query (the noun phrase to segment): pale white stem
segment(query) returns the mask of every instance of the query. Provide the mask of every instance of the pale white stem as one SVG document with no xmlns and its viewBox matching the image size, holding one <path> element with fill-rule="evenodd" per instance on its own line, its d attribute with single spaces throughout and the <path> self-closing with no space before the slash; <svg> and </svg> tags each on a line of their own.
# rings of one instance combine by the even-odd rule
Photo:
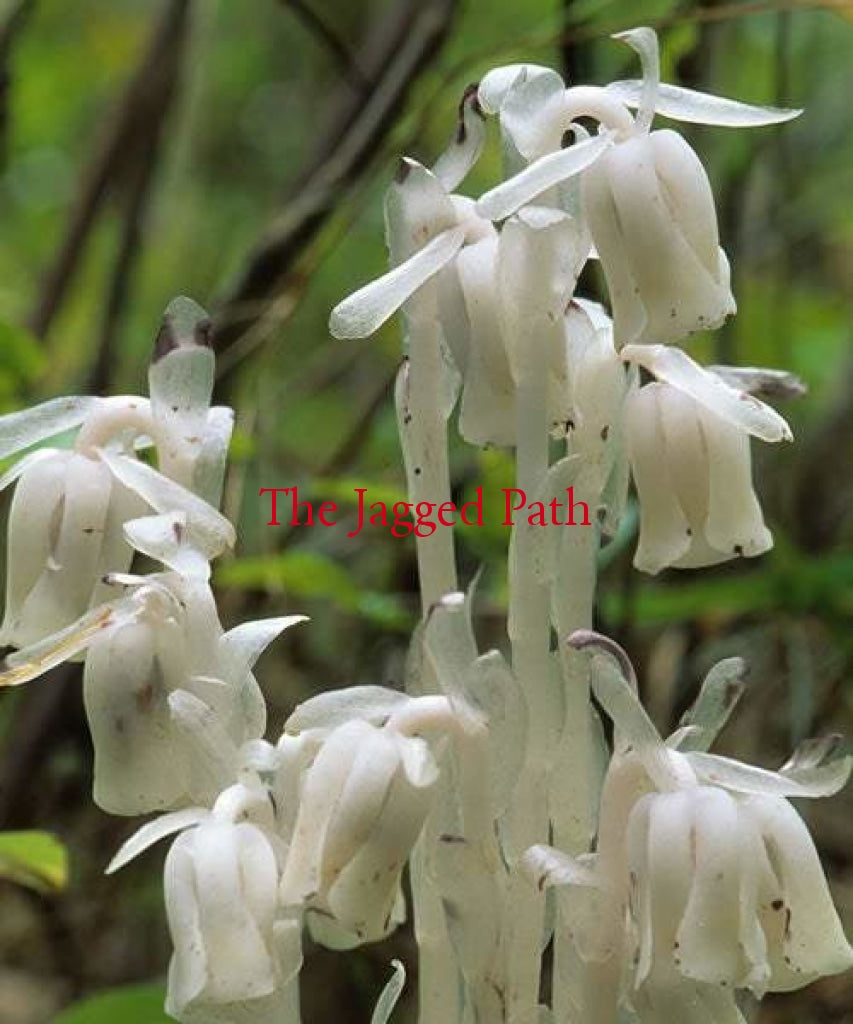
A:
<svg viewBox="0 0 853 1024">
<path fill-rule="evenodd" d="M 410 314 L 434 301 L 434 284 L 430 281 L 410 300 L 408 312 L 409 357 L 398 375 L 394 398 L 404 458 L 409 501 L 428 501 L 440 504 L 450 499 L 450 485 L 442 373 L 441 332 L 435 318 Z M 414 907 L 415 931 L 419 949 L 419 1024 L 458 1024 L 461 1009 L 459 1001 L 460 975 L 447 929 L 440 894 L 431 879 L 430 863 L 441 834 L 444 807 L 453 796 L 443 784 L 410 859 L 410 876 Z M 415 537 L 422 613 L 425 617 L 433 603 L 458 588 L 452 530 L 439 528 L 429 537 Z M 425 676 L 421 681 L 426 692 L 436 693 L 438 686 L 430 667 L 425 665 Z"/>
<path fill-rule="evenodd" d="M 435 319 L 409 317 L 408 321 L 409 333 L 409 357 L 398 378 L 396 393 L 397 419 L 404 452 L 409 502 L 425 501 L 439 505 L 450 500 L 450 482 L 448 456 L 448 432 L 444 389 L 440 326 Z M 448 593 L 458 589 L 452 529 L 439 527 L 430 537 L 415 537 L 422 608 L 425 616 L 433 603 Z M 422 298 L 419 294 L 412 301 L 420 303 Z"/>
<path fill-rule="evenodd" d="M 546 753 L 550 728 L 548 689 L 552 683 L 549 662 L 550 630 L 548 586 L 534 574 L 533 533 L 523 525 L 515 527 L 510 564 L 510 633 L 513 669 L 527 696 L 529 721 L 526 760 L 510 812 L 511 855 L 519 858 L 528 847 L 547 840 L 548 826 Z M 547 348 L 550 338 L 546 323 L 531 324 L 526 339 L 527 350 L 519 368 L 516 396 L 517 412 L 516 485 L 529 496 L 539 493 L 548 469 Z M 506 1016 L 509 1023 L 534 1020 L 538 997 L 540 973 L 540 950 L 544 910 L 544 895 L 532 889 L 521 871 L 515 871 L 510 881 L 505 927 L 508 931 L 506 970 L 507 977 Z"/>
<path fill-rule="evenodd" d="M 591 726 L 589 658 L 563 642 L 567 636 L 579 629 L 591 629 L 596 580 L 596 555 L 599 533 L 596 516 L 600 495 L 596 488 L 584 485 L 582 473 L 575 488 L 577 499 L 588 503 L 591 526 L 567 527 L 562 542 L 552 603 L 554 623 L 560 642 L 559 646 L 565 690 L 565 724 L 561 742 L 563 748 L 559 771 L 552 784 L 561 788 L 553 803 L 560 811 L 553 819 L 553 842 L 556 847 L 573 856 L 588 853 L 596 825 L 597 767 Z M 571 977 L 584 972 L 570 935 L 571 922 L 565 920 L 558 900 L 554 936 L 554 977 Z M 558 1021 L 569 1020 L 570 1006 L 577 995 L 556 984 L 553 990 L 554 1018 Z"/>
</svg>

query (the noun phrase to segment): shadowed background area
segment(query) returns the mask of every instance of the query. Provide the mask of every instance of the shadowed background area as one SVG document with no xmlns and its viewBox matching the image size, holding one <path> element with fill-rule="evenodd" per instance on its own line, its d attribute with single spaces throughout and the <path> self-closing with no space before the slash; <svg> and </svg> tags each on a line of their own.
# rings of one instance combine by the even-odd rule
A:
<svg viewBox="0 0 853 1024">
<path fill-rule="evenodd" d="M 353 539 L 355 487 L 388 501 L 405 498 L 390 392 L 401 346 L 396 321 L 369 342 L 334 342 L 327 332 L 328 311 L 342 296 L 383 271 L 382 196 L 402 152 L 430 163 L 449 140 L 463 89 L 493 64 L 524 60 L 555 65 L 575 84 L 633 76 L 635 58 L 607 35 L 641 23 L 659 29 L 664 79 L 753 102 L 806 107 L 794 124 L 748 132 L 685 127 L 715 185 L 724 247 L 732 261 L 739 314 L 723 331 L 690 343 L 702 361 L 788 367 L 808 383 L 808 396 L 782 407 L 797 436 L 794 446 L 754 446 L 756 480 L 777 546 L 760 560 L 648 579 L 630 568 L 637 523 L 633 514 L 603 563 L 596 623 L 632 653 L 653 718 L 665 730 L 677 721 L 711 662 L 738 652 L 750 662 L 749 689 L 718 750 L 774 768 L 804 736 L 853 731 L 853 307 L 853 61 L 853 4 L 622 0 L 129 0 L 6 0 L 0 20 L 0 413 L 58 394 L 144 391 L 148 355 L 168 300 L 183 292 L 211 310 L 219 362 L 218 398 L 238 410 L 224 509 L 238 526 L 238 549 L 216 565 L 215 581 L 225 627 L 247 617 L 305 612 L 313 623 L 284 637 L 258 667 L 275 737 L 293 704 L 319 690 L 356 683 L 398 684 L 417 607 L 413 541 L 368 528 Z M 64 890 L 40 892 L 0 880 L 0 1024 L 158 1023 L 169 945 L 162 906 L 162 849 L 155 849 L 114 878 L 101 874 L 112 853 L 138 823 L 105 816 L 91 803 L 91 750 L 81 708 L 78 666 L 0 696 L 0 829 L 50 829 L 68 848 L 71 872 Z M 459 533 L 463 580 L 485 566 L 476 626 L 483 645 L 504 643 L 506 543 L 500 488 L 512 485 L 510 457 L 453 443 L 455 499 L 485 488 L 486 524 Z M 305 1024 L 367 1020 L 394 955 L 411 969 L 400 1021 L 411 1020 L 417 958 L 410 931 L 404 929 L 381 945 L 343 956 L 308 946 L 303 981 Z M 853 933 L 853 791 L 800 808 L 813 827 L 848 934 Z M 853 1022 L 853 974 L 767 1001 L 753 1018 L 761 1024 Z M 336 501 L 344 512 L 337 528 L 271 527 L 258 488 L 297 486 L 305 499 Z M 500 149 L 494 137 L 463 191 L 476 196 L 500 177 Z M 73 1006 L 101 991 L 126 986 L 117 1003 Z"/>
</svg>

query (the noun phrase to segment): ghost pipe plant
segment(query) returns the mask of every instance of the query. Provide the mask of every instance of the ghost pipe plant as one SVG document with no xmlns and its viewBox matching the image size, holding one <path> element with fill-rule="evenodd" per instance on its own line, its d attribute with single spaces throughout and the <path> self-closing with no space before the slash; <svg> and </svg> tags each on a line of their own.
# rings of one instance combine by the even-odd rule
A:
<svg viewBox="0 0 853 1024">
<path fill-rule="evenodd" d="M 517 487 L 544 504 L 572 487 L 592 515 L 587 529 L 546 531 L 522 522 L 514 528 L 509 552 L 511 665 L 502 666 L 505 692 L 519 694 L 524 704 L 523 751 L 491 806 L 497 859 L 460 823 L 453 835 L 470 857 L 468 891 L 445 872 L 447 830 L 437 823 L 455 820 L 453 793 L 439 791 L 412 871 L 416 934 L 422 947 L 420 1022 L 500 1021 L 614 1024 L 620 1019 L 705 1021 L 738 1019 L 733 990 L 745 986 L 759 995 L 780 980 L 778 919 L 762 911 L 771 876 L 782 886 L 775 854 L 787 826 L 792 850 L 811 844 L 786 802 L 767 804 L 760 786 L 748 800 L 730 771 L 716 790 L 700 768 L 648 740 L 654 784 L 686 791 L 671 802 L 682 844 L 705 811 L 740 815 L 771 868 L 759 880 L 742 865 L 725 892 L 739 914 L 679 966 L 671 956 L 654 969 L 650 911 L 635 912 L 625 851 L 653 819 L 646 762 L 634 760 L 622 771 L 619 745 L 611 761 L 591 702 L 589 658 L 564 641 L 552 649 L 551 628 L 562 638 L 591 627 L 599 536 L 616 532 L 632 477 L 638 492 L 642 525 L 635 563 L 643 571 L 702 566 L 763 552 L 773 544 L 751 482 L 750 437 L 773 443 L 792 438 L 785 420 L 757 396 L 796 394 L 797 381 L 779 372 L 701 366 L 674 344 L 697 331 L 715 327 L 736 311 L 709 180 L 696 154 L 675 131 L 652 129 L 655 115 L 718 126 L 757 127 L 786 122 L 800 112 L 761 108 L 660 83 L 657 37 L 647 28 L 618 36 L 640 55 L 644 78 L 605 87 L 566 86 L 555 72 L 531 64 L 497 68 L 464 94 L 457 141 L 431 170 L 404 160 L 385 206 L 391 271 L 342 302 L 331 314 L 330 329 L 337 338 L 365 338 L 402 307 L 408 352 L 397 382 L 398 419 L 411 501 L 443 502 L 448 496 L 447 425 L 459 392 L 459 430 L 465 441 L 515 448 Z M 480 659 L 468 619 L 448 616 L 457 580 L 450 543 L 428 538 L 417 542 L 425 620 L 415 641 L 410 691 L 453 694 Z M 498 118 L 507 178 L 474 203 L 454 194 L 482 145 L 482 119 Z M 537 857 L 562 858 L 566 878 L 582 895 L 558 900 L 546 914 L 546 874 L 530 887 L 523 875 Z M 602 263 L 612 313 L 574 294 L 579 272 L 590 257 Z M 741 766 L 736 771 L 768 782 L 773 799 L 805 792 L 795 771 L 774 776 Z M 847 946 L 834 923 L 834 955 L 818 956 L 799 978 L 840 970 L 847 964 Z M 552 939 L 555 980 L 550 1008 L 538 1007 L 542 946 Z M 437 670 L 435 636 L 458 651 L 452 672 Z M 643 966 L 626 989 L 622 980 L 631 962 L 623 955 L 640 927 L 636 948 Z M 736 949 L 749 947 L 728 974 L 713 966 L 720 948 Z M 702 873 L 719 853 L 732 861 L 734 844 L 703 847 Z M 847 762 L 813 770 L 833 776 L 827 794 L 847 776 Z M 684 920 L 698 914 L 682 866 Z M 488 887 L 474 881 L 479 858 L 495 867 Z M 637 803 L 631 835 L 609 838 Z M 486 949 L 476 958 L 467 940 L 480 925 Z M 613 780 L 624 775 L 626 788 L 611 811 Z M 618 860 L 620 893 L 616 897 L 608 856 Z M 811 870 L 809 883 L 826 903 L 822 880 Z M 681 741 L 698 743 L 699 725 L 687 727 Z M 549 836 L 564 852 L 541 853 Z M 554 462 L 555 439 L 565 448 Z"/>
<path fill-rule="evenodd" d="M 749 440 L 791 440 L 786 421 L 758 397 L 790 397 L 800 385 L 781 371 L 701 366 L 674 344 L 735 312 L 708 179 L 694 153 L 675 132 L 651 130 L 655 114 L 718 125 L 758 126 L 786 121 L 797 112 L 757 108 L 660 84 L 655 34 L 643 28 L 621 35 L 642 57 L 643 81 L 566 88 L 558 74 L 532 65 L 497 68 L 463 95 L 455 139 L 431 169 L 403 160 L 385 206 L 392 270 L 337 306 L 330 324 L 337 337 L 366 337 L 402 308 L 408 353 L 397 379 L 396 406 L 410 499 L 441 504 L 450 498 L 449 425 L 454 409 L 465 441 L 515 449 L 517 487 L 542 506 L 572 490 L 590 518 L 573 529 L 543 529 L 523 520 L 514 528 L 509 553 L 508 657 L 478 648 L 472 621 L 475 585 L 460 593 L 451 530 L 416 538 L 423 615 L 411 644 L 405 693 L 370 685 L 320 694 L 294 709 L 275 745 L 266 739 L 266 707 L 252 668 L 268 643 L 304 617 L 292 614 L 222 629 L 210 583 L 210 561 L 236 540 L 219 504 L 233 413 L 210 405 L 214 370 L 205 315 L 187 299 L 169 306 L 149 374 L 149 397 L 61 398 L 0 419 L 0 456 L 26 453 L 0 481 L 16 485 L 9 524 L 7 598 L 2 637 L 10 647 L 0 685 L 23 685 L 65 660 L 85 658 L 83 696 L 95 751 L 94 800 L 116 815 L 162 812 L 128 839 L 108 869 L 117 870 L 161 839 L 173 838 L 165 869 L 165 904 L 174 951 L 168 977 L 166 1011 L 185 1024 L 298 1024 L 303 928 L 328 948 L 346 949 L 384 937 L 405 918 L 402 875 L 409 861 L 419 962 L 421 1024 L 738 1024 L 738 991 L 785 991 L 849 967 L 853 958 L 829 896 L 812 840 L 788 798 L 830 796 L 848 780 L 850 758 L 835 758 L 833 741 L 812 741 L 775 773 L 707 753 L 742 689 L 739 659 L 715 667 L 681 728 L 664 742 L 643 711 L 625 652 L 591 631 L 599 541 L 617 531 L 633 477 L 642 520 L 635 564 L 647 573 L 758 555 L 772 544 L 751 480 Z M 499 119 L 507 179 L 476 201 L 455 193 L 481 152 L 490 115 Z M 589 258 L 601 260 L 612 311 L 575 294 L 578 276 Z M 397 964 L 370 1024 L 386 1024 L 403 986 L 403 968 Z M 551 1003 L 539 1005 L 543 951 L 551 944 Z M 590 692 L 614 724 L 610 751 Z M 130 572 L 135 552 L 157 563 L 146 576 Z"/>
</svg>

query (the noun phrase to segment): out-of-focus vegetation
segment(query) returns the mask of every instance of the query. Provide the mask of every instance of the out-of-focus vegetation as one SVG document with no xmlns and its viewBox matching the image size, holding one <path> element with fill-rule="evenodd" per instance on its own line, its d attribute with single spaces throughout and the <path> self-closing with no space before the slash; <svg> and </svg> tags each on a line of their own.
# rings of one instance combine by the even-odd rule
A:
<svg viewBox="0 0 853 1024">
<path fill-rule="evenodd" d="M 795 739 L 829 731 L 853 732 L 853 134 L 853 7 L 848 3 L 718 3 L 710 0 L 133 0 L 6 0 L 0 23 L 0 411 L 41 398 L 90 390 L 139 391 L 161 312 L 173 294 L 188 293 L 214 312 L 220 360 L 219 396 L 239 412 L 225 509 L 239 525 L 239 548 L 215 575 L 224 623 L 259 614 L 307 612 L 313 623 L 266 656 L 260 667 L 274 734 L 293 704 L 315 690 L 344 684 L 399 681 L 415 607 L 413 542 L 368 529 L 351 539 L 355 510 L 345 502 L 357 486 L 394 501 L 403 487 L 389 386 L 401 351 L 396 323 L 365 344 L 332 342 L 325 324 L 332 304 L 383 269 L 382 195 L 400 152 L 430 162 L 450 137 L 461 90 L 492 64 L 526 60 L 559 66 L 575 81 L 601 82 L 634 74 L 631 53 L 607 40 L 608 33 L 644 22 L 659 27 L 666 79 L 760 103 L 805 106 L 805 116 L 788 126 L 752 131 L 686 129 L 715 182 L 724 244 L 732 260 L 739 315 L 724 331 L 693 343 L 703 360 L 792 368 L 809 386 L 808 396 L 783 410 L 794 426 L 796 445 L 756 451 L 756 475 L 777 547 L 757 562 L 647 579 L 630 569 L 635 516 L 603 557 L 599 625 L 625 644 L 644 672 L 648 704 L 662 727 L 676 720 L 707 663 L 736 650 L 751 661 L 750 690 L 724 740 L 727 751 L 773 766 Z M 162 851 L 153 851 L 117 877 L 104 878 L 103 867 L 135 823 L 108 818 L 91 805 L 89 748 L 76 673 L 62 670 L 20 692 L 0 694 L 0 829 L 55 831 L 70 851 L 70 882 L 62 893 L 0 881 L 0 1023 L 160 1022 L 161 987 L 169 953 L 161 896 Z M 415 969 L 413 942 L 405 930 L 377 948 L 346 957 L 309 948 L 304 978 L 306 1023 L 366 1019 L 394 954 Z M 853 930 L 853 793 L 808 809 L 849 931 Z M 458 544 L 466 577 L 485 564 L 478 625 L 484 642 L 502 643 L 504 528 L 463 530 Z M 853 1020 L 853 978 L 831 979 L 799 995 L 768 1000 L 757 1018 L 763 1024 Z M 336 529 L 269 527 L 258 487 L 296 485 L 304 497 L 339 501 L 343 522 Z M 481 484 L 488 495 L 511 483 L 508 457 L 455 444 L 452 457 L 459 498 Z M 475 195 L 498 177 L 499 148 L 493 143 L 464 189 Z M 56 853 L 21 869 L 56 883 L 65 872 Z M 0 839 L 0 876 L 16 849 Z M 133 984 L 127 991 L 90 1000 L 94 992 Z"/>
</svg>

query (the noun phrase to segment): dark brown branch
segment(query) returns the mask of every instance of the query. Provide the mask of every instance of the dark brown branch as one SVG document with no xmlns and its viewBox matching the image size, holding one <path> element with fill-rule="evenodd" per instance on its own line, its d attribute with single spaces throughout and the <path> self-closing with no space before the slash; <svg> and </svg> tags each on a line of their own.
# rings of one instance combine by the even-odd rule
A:
<svg viewBox="0 0 853 1024">
<path fill-rule="evenodd" d="M 185 18 L 172 38 L 168 53 L 163 55 L 162 72 L 157 81 L 158 95 L 152 95 L 149 121 L 137 123 L 133 165 L 123 198 L 124 214 L 118 251 L 111 277 L 110 287 L 104 311 L 97 356 L 89 381 L 89 389 L 96 394 L 107 390 L 111 375 L 116 337 L 124 311 L 128 305 L 131 282 L 143 239 L 145 221 L 162 146 L 164 129 L 179 90 L 181 73 L 188 35 L 188 23 Z"/>
<path fill-rule="evenodd" d="M 214 347 L 221 352 L 236 344 L 257 322 L 262 321 L 271 303 L 286 290 L 297 261 L 343 196 L 358 182 L 391 131 L 413 83 L 442 46 L 459 0 L 401 0 L 395 9 L 372 33 L 358 59 L 373 84 L 367 97 L 354 97 L 350 89 L 340 104 L 314 159 L 291 189 L 280 216 L 247 261 L 245 269 L 219 307 L 215 322 Z"/>
<path fill-rule="evenodd" d="M 154 29 L 148 46 L 113 115 L 92 160 L 83 173 L 66 232 L 53 264 L 46 273 L 42 288 L 28 319 L 31 330 L 39 337 L 45 336 L 63 303 L 80 262 L 93 226 L 111 189 L 129 173 L 128 156 L 136 154 L 135 142 L 139 124 L 150 122 L 161 96 L 161 80 L 173 63 L 174 50 L 184 31 L 189 9 L 189 0 L 168 0 Z"/>
<path fill-rule="evenodd" d="M 279 0 L 282 6 L 289 9 L 324 46 L 353 86 L 363 94 L 367 91 L 370 83 L 350 49 L 332 26 L 312 7 L 304 0 Z"/>
</svg>

